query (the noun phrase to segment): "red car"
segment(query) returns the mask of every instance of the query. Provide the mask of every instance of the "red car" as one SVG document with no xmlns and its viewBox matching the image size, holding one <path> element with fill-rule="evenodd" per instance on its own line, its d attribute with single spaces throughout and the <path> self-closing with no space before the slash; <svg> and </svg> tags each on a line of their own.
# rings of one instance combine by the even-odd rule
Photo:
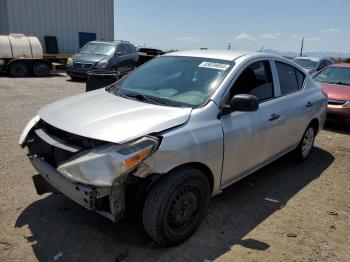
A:
<svg viewBox="0 0 350 262">
<path fill-rule="evenodd" d="M 314 77 L 314 80 L 320 83 L 324 91 L 326 91 L 328 95 L 327 120 L 341 122 L 350 125 L 350 63 L 341 63 L 339 64 L 335 64 L 327 67 Z"/>
</svg>

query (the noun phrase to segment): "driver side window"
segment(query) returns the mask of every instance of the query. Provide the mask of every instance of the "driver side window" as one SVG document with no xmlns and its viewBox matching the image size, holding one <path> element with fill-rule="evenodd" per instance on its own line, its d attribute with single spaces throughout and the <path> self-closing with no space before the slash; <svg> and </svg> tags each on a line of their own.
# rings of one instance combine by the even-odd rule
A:
<svg viewBox="0 0 350 262">
<path fill-rule="evenodd" d="M 238 94 L 249 94 L 253 95 L 257 97 L 259 102 L 262 102 L 269 99 L 273 98 L 274 96 L 273 80 L 269 61 L 259 61 L 248 66 L 241 74 L 237 79 L 233 85 L 230 91 L 229 102 L 232 98 L 232 97 Z"/>
</svg>

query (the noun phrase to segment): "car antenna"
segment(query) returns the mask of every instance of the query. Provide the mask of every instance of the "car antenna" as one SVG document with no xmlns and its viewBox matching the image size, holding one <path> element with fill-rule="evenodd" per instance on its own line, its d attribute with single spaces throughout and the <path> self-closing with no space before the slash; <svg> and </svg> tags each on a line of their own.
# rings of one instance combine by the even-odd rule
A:
<svg viewBox="0 0 350 262">
<path fill-rule="evenodd" d="M 262 52 L 264 48 L 264 45 L 260 50 L 256 51 L 258 52 Z"/>
</svg>

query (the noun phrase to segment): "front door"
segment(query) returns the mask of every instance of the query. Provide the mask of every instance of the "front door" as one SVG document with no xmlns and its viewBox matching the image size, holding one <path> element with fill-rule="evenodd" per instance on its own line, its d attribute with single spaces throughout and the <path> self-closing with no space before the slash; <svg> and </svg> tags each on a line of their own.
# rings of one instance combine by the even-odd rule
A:
<svg viewBox="0 0 350 262">
<path fill-rule="evenodd" d="M 278 150 L 275 142 L 279 134 L 279 128 L 280 124 L 279 119 L 274 116 L 275 91 L 271 69 L 271 63 L 267 59 L 249 64 L 241 73 L 235 82 L 226 98 L 226 104 L 234 95 L 241 94 L 251 94 L 256 96 L 259 101 L 259 109 L 254 112 L 233 112 L 221 117 L 222 124 L 224 135 L 224 156 L 222 178 L 221 184 L 223 188 L 247 173 L 252 171 L 268 160 L 273 158 L 277 154 Z"/>
</svg>

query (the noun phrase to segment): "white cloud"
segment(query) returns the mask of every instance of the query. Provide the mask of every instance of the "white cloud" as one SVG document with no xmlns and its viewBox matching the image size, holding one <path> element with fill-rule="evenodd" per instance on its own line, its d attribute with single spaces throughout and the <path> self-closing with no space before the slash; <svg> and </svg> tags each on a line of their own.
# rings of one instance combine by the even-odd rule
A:
<svg viewBox="0 0 350 262">
<path fill-rule="evenodd" d="M 304 40 L 308 42 L 320 41 L 320 38 L 318 37 L 311 37 L 309 38 L 305 38 Z"/>
<path fill-rule="evenodd" d="M 268 33 L 264 33 L 266 34 L 261 34 L 260 37 L 266 39 L 277 39 L 279 38 L 281 34 L 279 33 L 272 33 L 274 34 Z"/>
<path fill-rule="evenodd" d="M 290 38 L 295 39 L 302 38 L 298 35 L 300 34 L 295 33 L 295 34 L 290 35 Z"/>
<path fill-rule="evenodd" d="M 173 40 L 177 41 L 190 42 L 198 42 L 202 41 L 198 38 L 189 36 L 184 37 L 174 38 Z"/>
<path fill-rule="evenodd" d="M 235 39 L 240 40 L 251 40 L 249 41 L 254 40 L 256 39 L 252 36 L 246 33 L 243 33 L 239 34 L 239 35 L 235 37 Z"/>
<path fill-rule="evenodd" d="M 324 30 L 321 32 L 328 33 L 338 33 L 342 32 L 342 29 L 330 28 Z"/>
</svg>

